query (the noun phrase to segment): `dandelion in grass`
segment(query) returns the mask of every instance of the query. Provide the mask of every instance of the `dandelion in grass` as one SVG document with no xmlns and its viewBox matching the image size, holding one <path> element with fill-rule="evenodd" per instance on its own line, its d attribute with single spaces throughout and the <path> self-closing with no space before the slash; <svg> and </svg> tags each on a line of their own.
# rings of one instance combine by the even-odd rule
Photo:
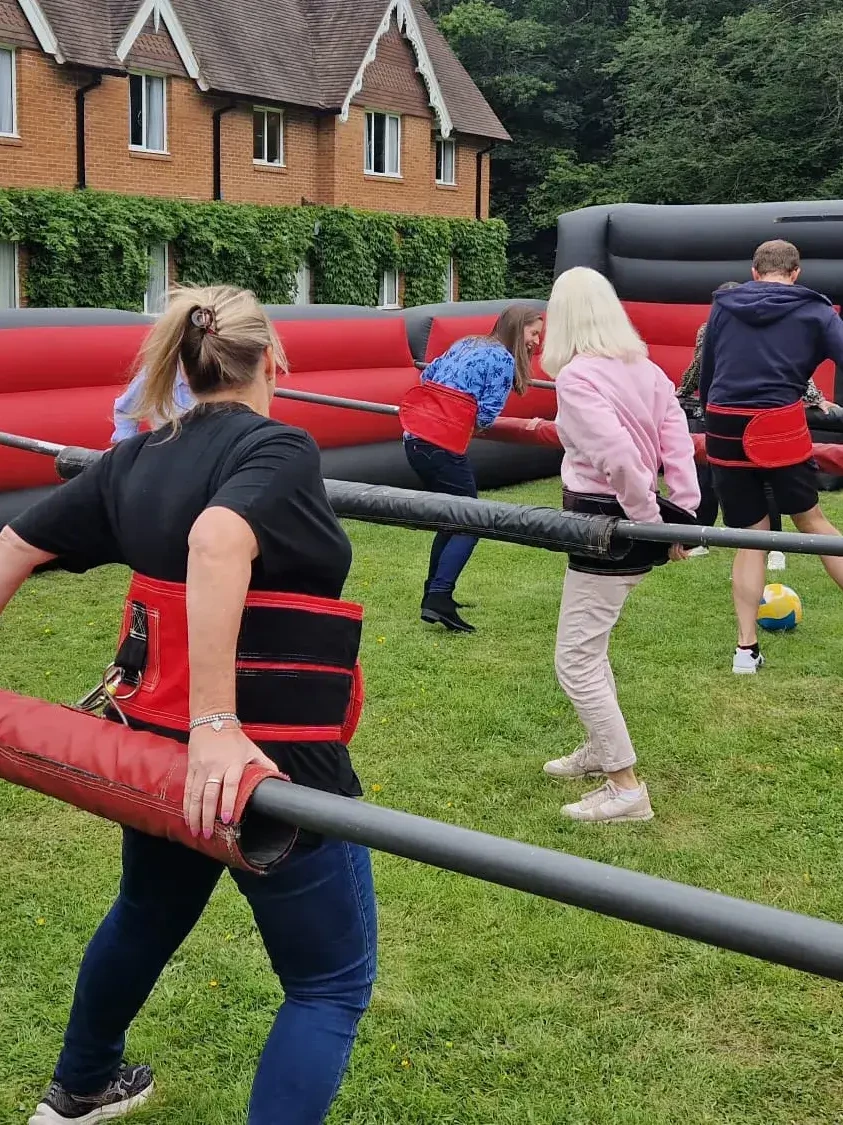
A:
<svg viewBox="0 0 843 1125">
<path fill-rule="evenodd" d="M 209 983 L 209 987 L 212 989 L 215 989 L 219 987 L 219 983 L 216 979 L 212 979 Z"/>
<path fill-rule="evenodd" d="M 39 926 L 45 926 L 46 924 L 46 920 L 44 917 L 40 917 L 36 919 L 36 925 Z"/>
<path fill-rule="evenodd" d="M 383 786 L 377 783 L 372 785 L 372 792 L 376 794 L 382 792 Z"/>
</svg>

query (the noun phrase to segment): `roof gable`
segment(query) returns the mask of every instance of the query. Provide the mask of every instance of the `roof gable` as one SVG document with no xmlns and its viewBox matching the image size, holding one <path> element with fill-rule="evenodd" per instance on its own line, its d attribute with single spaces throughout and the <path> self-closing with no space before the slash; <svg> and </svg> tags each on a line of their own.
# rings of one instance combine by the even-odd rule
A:
<svg viewBox="0 0 843 1125">
<path fill-rule="evenodd" d="M 41 5 L 38 0 L 18 0 L 19 5 L 40 45 L 45 53 L 53 55 L 58 63 L 63 63 L 65 60 L 62 54 L 57 37 Z"/>
<path fill-rule="evenodd" d="M 443 137 L 449 137 L 453 131 L 453 123 L 445 100 L 413 7 L 409 0 L 390 0 L 342 103 L 340 117 L 343 122 L 348 120 L 351 103 L 363 88 L 366 70 L 376 59 L 379 42 L 389 33 L 394 17 L 400 30 L 412 46 L 416 57 L 418 70 L 424 81 L 430 98 L 430 102 L 439 122 L 439 129 Z"/>
<path fill-rule="evenodd" d="M 208 90 L 208 85 L 201 73 L 200 66 L 183 26 L 170 0 L 143 0 L 116 47 L 116 56 L 120 63 L 125 63 L 134 45 L 148 23 L 152 19 L 154 31 L 158 32 L 163 21 L 187 74 L 197 82 L 201 89 Z"/>
</svg>

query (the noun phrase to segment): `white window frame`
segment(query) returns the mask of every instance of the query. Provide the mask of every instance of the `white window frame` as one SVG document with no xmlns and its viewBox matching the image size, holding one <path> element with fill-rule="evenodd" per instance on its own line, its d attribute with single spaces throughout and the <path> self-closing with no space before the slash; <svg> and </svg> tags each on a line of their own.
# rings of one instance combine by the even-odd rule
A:
<svg viewBox="0 0 843 1125">
<path fill-rule="evenodd" d="M 296 306 L 306 306 L 311 304 L 312 280 L 312 272 L 310 264 L 306 261 L 302 261 L 299 266 L 296 273 L 296 287 L 293 304 Z"/>
<path fill-rule="evenodd" d="M 436 143 L 437 148 L 436 155 L 436 163 L 440 164 L 440 147 L 441 149 L 441 165 L 443 172 L 442 176 L 436 175 L 436 184 L 442 186 L 457 186 L 457 148 L 455 140 L 438 137 Z M 449 149 L 451 153 L 451 158 L 452 178 L 449 179 L 445 177 L 445 169 L 446 165 L 445 154 Z"/>
<path fill-rule="evenodd" d="M 131 151 L 151 153 L 161 155 L 169 155 L 168 140 L 168 80 L 166 75 L 148 71 L 131 71 L 129 78 L 129 95 L 128 99 L 129 125 L 129 147 Z M 161 81 L 163 85 L 162 109 L 163 113 L 162 133 L 163 137 L 163 148 L 150 148 L 146 140 L 149 132 L 147 103 L 148 95 L 148 79 L 156 79 Z M 132 128 L 133 124 L 132 115 L 131 77 L 139 77 L 143 79 L 142 88 L 142 128 L 144 135 L 144 143 L 140 145 L 132 144 Z"/>
<path fill-rule="evenodd" d="M 18 241 L 4 240 L 4 243 L 12 246 L 13 291 L 12 289 L 13 303 L 9 308 L 14 309 L 21 308 L 20 275 L 19 246 Z"/>
<path fill-rule="evenodd" d="M 253 163 L 258 166 L 265 167 L 286 167 L 285 121 L 285 111 L 276 107 L 253 105 Z M 268 132 L 266 126 L 266 115 L 275 113 L 280 119 L 280 159 L 272 162 L 265 157 L 261 159 L 254 157 L 254 118 L 255 114 L 263 114 L 265 119 L 264 130 L 264 153 L 266 154 L 268 147 Z"/>
<path fill-rule="evenodd" d="M 0 43 L 0 52 L 10 53 L 11 59 L 12 89 L 11 88 L 12 104 L 12 128 L 11 132 L 0 132 L 0 136 L 14 138 L 19 138 L 18 127 L 17 81 L 17 48 Z"/>
<path fill-rule="evenodd" d="M 170 265 L 170 247 L 168 242 L 162 242 L 151 245 L 148 249 L 148 262 L 147 285 L 144 294 L 144 314 L 159 315 L 165 311 L 169 289 Z M 164 250 L 164 307 L 156 309 L 151 308 L 151 289 L 152 253 L 163 245 Z"/>
<path fill-rule="evenodd" d="M 395 268 L 388 268 L 383 271 L 380 279 L 379 292 L 378 307 L 382 309 L 396 309 L 400 308 L 400 278 L 399 271 Z M 389 290 L 392 286 L 392 280 L 394 277 L 394 302 L 389 300 L 390 295 Z"/>
<path fill-rule="evenodd" d="M 364 147 L 364 171 L 366 175 L 387 179 L 402 179 L 402 166 L 401 155 L 403 136 L 401 115 L 379 110 L 367 110 L 365 116 Z M 374 134 L 374 117 L 383 117 L 387 121 L 384 132 L 385 138 L 385 163 L 387 170 L 379 172 L 374 169 L 374 144 L 370 147 L 369 143 L 370 127 Z M 390 151 L 389 140 L 390 134 L 388 123 L 390 119 L 397 121 L 397 150 L 395 154 L 395 171 L 389 170 L 389 161 Z"/>
<path fill-rule="evenodd" d="M 456 299 L 456 283 L 455 263 L 453 257 L 449 258 L 444 281 L 444 299 L 446 303 L 453 303 Z"/>
</svg>

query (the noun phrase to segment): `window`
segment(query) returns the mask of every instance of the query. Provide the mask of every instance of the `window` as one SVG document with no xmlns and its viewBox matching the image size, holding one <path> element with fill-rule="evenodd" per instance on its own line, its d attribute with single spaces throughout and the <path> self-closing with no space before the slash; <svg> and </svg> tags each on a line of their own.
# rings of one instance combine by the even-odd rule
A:
<svg viewBox="0 0 843 1125">
<path fill-rule="evenodd" d="M 294 300 L 294 304 L 299 306 L 308 305 L 311 303 L 312 280 L 310 267 L 307 262 L 303 262 L 298 268 L 296 276 L 296 287 Z"/>
<path fill-rule="evenodd" d="M 454 261 L 453 258 L 449 259 L 444 280 L 443 293 L 444 301 L 449 303 L 455 301 L 455 272 Z"/>
<path fill-rule="evenodd" d="M 0 242 L 0 309 L 13 309 L 19 307 L 19 287 L 18 248 L 16 243 L 10 242 Z"/>
<path fill-rule="evenodd" d="M 157 315 L 161 313 L 166 309 L 169 286 L 169 251 L 167 243 L 161 243 L 150 246 L 148 256 L 148 268 L 147 287 L 144 299 L 144 312 Z"/>
<path fill-rule="evenodd" d="M 401 144 L 401 118 L 395 115 L 375 112 L 366 112 L 365 173 L 370 174 L 397 177 L 401 176 L 400 150 Z"/>
<path fill-rule="evenodd" d="M 436 183 L 444 185 L 456 185 L 456 145 L 454 141 L 439 138 L 436 143 Z"/>
<path fill-rule="evenodd" d="M 257 109 L 253 111 L 254 154 L 254 163 L 269 165 L 282 166 L 284 162 L 283 112 L 277 110 Z"/>
<path fill-rule="evenodd" d="M 394 309 L 399 307 L 399 279 L 397 270 L 393 269 L 386 269 L 381 278 L 379 293 L 379 307 L 386 309 Z"/>
<path fill-rule="evenodd" d="M 16 136 L 16 81 L 15 50 L 0 47 L 0 135 Z"/>
<path fill-rule="evenodd" d="M 147 74 L 133 74 L 129 76 L 130 92 L 130 148 L 153 152 L 166 152 L 166 78 Z"/>
</svg>

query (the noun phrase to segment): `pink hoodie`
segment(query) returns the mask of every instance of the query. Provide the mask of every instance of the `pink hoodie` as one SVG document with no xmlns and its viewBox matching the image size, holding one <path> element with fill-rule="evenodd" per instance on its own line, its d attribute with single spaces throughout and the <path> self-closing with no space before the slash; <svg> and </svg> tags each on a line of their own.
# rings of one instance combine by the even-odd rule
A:
<svg viewBox="0 0 843 1125">
<path fill-rule="evenodd" d="M 688 512 L 696 512 L 701 498 L 695 469 L 693 445 L 684 413 L 678 402 L 673 384 L 659 367 L 644 357 L 629 364 L 617 359 L 577 356 L 562 370 L 556 382 L 559 412 L 556 422 L 565 453 L 562 469 L 563 486 L 570 491 L 615 496 L 630 520 L 652 523 L 662 522 L 657 502 L 658 472 L 662 466 L 670 500 Z"/>
</svg>

